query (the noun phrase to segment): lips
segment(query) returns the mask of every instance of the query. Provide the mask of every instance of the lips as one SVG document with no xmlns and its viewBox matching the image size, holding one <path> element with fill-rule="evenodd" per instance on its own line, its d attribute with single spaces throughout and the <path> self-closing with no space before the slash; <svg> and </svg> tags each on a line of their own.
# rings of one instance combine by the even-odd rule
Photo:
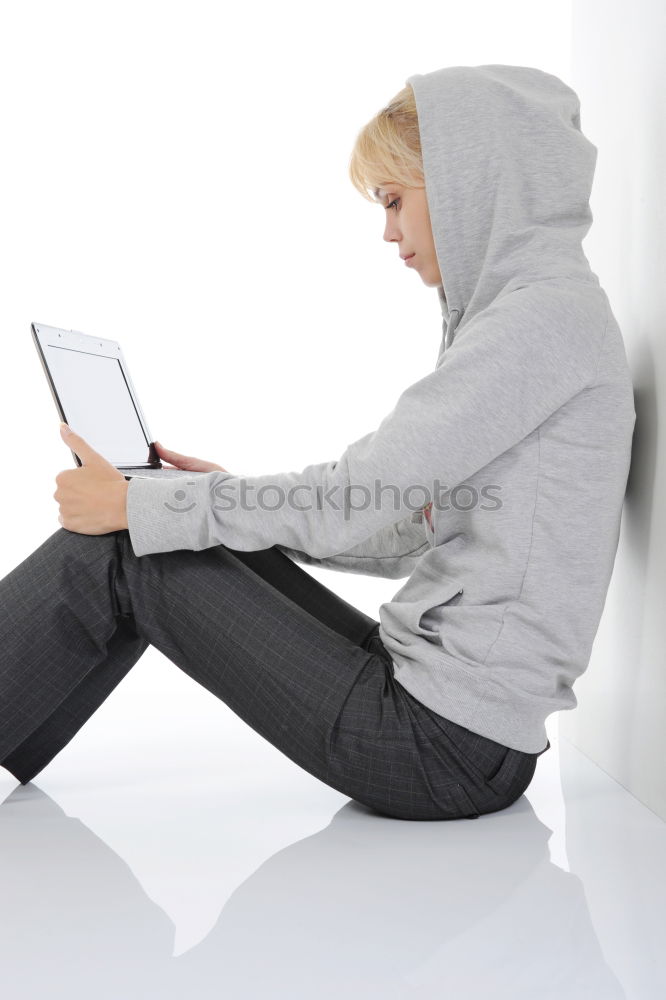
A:
<svg viewBox="0 0 666 1000">
<path fill-rule="evenodd" d="M 412 254 L 406 255 L 405 256 L 401 255 L 401 259 L 405 260 L 409 259 L 415 255 L 413 252 Z"/>
</svg>

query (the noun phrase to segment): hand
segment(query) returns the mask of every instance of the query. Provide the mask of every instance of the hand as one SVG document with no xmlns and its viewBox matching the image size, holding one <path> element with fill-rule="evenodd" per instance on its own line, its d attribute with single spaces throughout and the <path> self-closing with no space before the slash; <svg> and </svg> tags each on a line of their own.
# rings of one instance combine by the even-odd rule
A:
<svg viewBox="0 0 666 1000">
<path fill-rule="evenodd" d="M 128 528 L 127 517 L 127 491 L 129 484 L 123 474 L 98 453 L 82 438 L 63 423 L 60 428 L 62 438 L 83 463 L 81 467 L 61 471 L 56 477 L 57 488 L 53 495 L 60 508 L 59 522 L 66 530 L 89 535 L 98 535 Z"/>
<path fill-rule="evenodd" d="M 162 446 L 159 442 L 155 441 L 154 444 L 160 460 L 174 463 L 171 465 L 165 465 L 165 468 L 175 468 L 188 471 L 205 472 L 216 471 L 228 471 L 219 465 L 189 456 L 185 456 L 173 451 L 170 451 Z"/>
</svg>

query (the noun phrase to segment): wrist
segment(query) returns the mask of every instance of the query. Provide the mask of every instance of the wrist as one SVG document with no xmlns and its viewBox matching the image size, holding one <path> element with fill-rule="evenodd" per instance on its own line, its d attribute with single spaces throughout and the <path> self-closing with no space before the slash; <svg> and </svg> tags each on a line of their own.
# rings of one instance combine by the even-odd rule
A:
<svg viewBox="0 0 666 1000">
<path fill-rule="evenodd" d="M 118 513 L 117 522 L 118 526 L 115 530 L 128 530 L 127 509 L 127 495 L 129 486 L 129 482 L 123 478 L 123 482 L 118 484 L 119 490 Z"/>
</svg>

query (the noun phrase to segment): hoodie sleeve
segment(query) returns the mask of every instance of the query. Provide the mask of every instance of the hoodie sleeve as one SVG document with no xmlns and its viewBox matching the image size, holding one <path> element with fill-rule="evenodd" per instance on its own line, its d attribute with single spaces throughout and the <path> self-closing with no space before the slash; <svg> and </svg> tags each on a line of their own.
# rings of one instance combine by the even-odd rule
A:
<svg viewBox="0 0 666 1000">
<path fill-rule="evenodd" d="M 472 320 L 445 351 L 436 369 L 404 390 L 377 428 L 349 445 L 338 460 L 309 465 L 298 471 L 251 476 L 215 471 L 191 480 L 131 479 L 127 496 L 128 529 L 135 555 L 186 548 L 197 551 L 219 544 L 245 552 L 280 545 L 322 560 L 350 551 L 479 471 L 538 427 L 541 423 L 594 380 L 607 317 L 584 309 L 585 299 L 550 297 L 541 289 L 535 297 L 527 287 L 505 295 Z"/>
<path fill-rule="evenodd" d="M 276 547 L 299 563 L 327 568 L 335 570 L 394 579 L 404 578 L 411 575 L 421 554 L 431 547 L 425 538 L 422 523 L 414 523 L 414 515 L 410 515 L 401 521 L 385 526 L 368 539 L 359 543 L 346 552 L 319 559 L 299 550 L 290 549 L 280 544 Z"/>
</svg>

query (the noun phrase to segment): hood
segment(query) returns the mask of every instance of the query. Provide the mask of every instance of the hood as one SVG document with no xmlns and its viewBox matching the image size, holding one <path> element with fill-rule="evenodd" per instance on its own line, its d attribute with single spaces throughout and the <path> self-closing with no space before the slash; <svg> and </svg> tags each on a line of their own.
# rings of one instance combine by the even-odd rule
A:
<svg viewBox="0 0 666 1000">
<path fill-rule="evenodd" d="M 593 221 L 589 202 L 598 149 L 581 133 L 579 97 L 557 77 L 535 68 L 505 65 L 449 67 L 407 78 L 413 89 L 418 115 L 427 200 L 442 283 L 437 289 L 443 317 L 443 334 L 437 365 L 456 333 L 500 296 L 534 282 L 559 277 L 599 284 L 580 245 Z"/>
</svg>

